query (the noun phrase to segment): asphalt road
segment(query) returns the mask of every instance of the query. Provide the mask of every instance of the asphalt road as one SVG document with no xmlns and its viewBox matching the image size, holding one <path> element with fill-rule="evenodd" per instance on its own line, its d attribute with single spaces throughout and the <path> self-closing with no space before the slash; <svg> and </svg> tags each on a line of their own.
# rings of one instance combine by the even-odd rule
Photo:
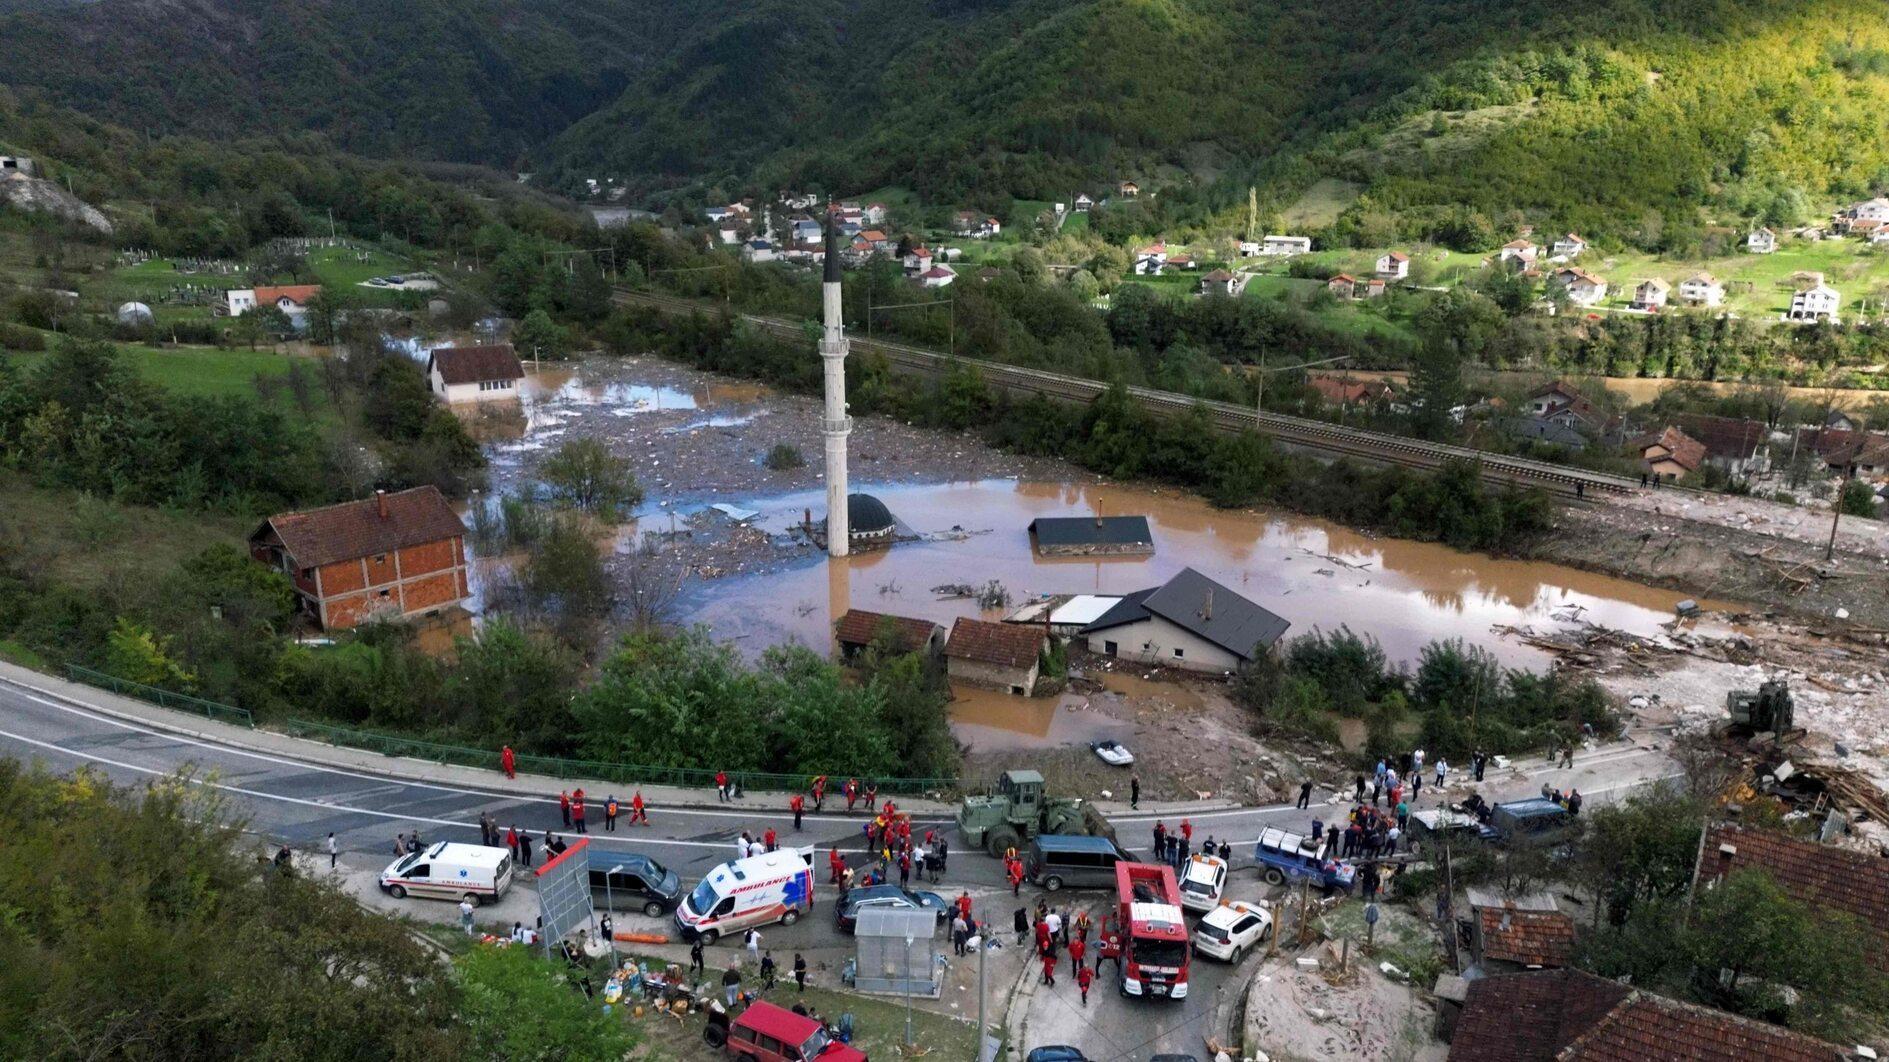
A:
<svg viewBox="0 0 1889 1062">
<path fill-rule="evenodd" d="M 427 839 L 476 840 L 479 813 L 490 812 L 501 825 L 564 834 L 555 799 L 536 799 L 360 773 L 210 743 L 118 719 L 0 681 L 0 753 L 63 772 L 89 766 L 121 784 L 136 785 L 183 770 L 224 793 L 256 834 L 311 852 L 320 851 L 330 830 L 337 835 L 348 867 L 368 874 L 392 859 L 394 834 L 419 829 Z M 732 858 L 740 832 L 776 828 L 782 844 L 861 851 L 860 816 L 808 815 L 804 831 L 793 833 L 791 815 L 781 809 L 735 803 L 724 809 L 650 808 L 652 825 L 605 833 L 598 813 L 591 835 L 595 861 L 619 851 L 639 851 L 676 870 L 687 887 L 716 865 Z M 1105 978 L 1092 991 L 1084 1044 L 1096 1058 L 1143 1058 L 1163 1050 L 1199 1052 L 1201 1024 L 1221 990 L 1237 991 L 1245 981 L 1223 964 L 1195 963 L 1189 999 L 1164 1003 L 1120 999 Z M 1579 785 L 1593 802 L 1673 771 L 1662 754 L 1621 746 L 1582 758 L 1576 772 L 1537 769 L 1487 787 L 1497 797 L 1523 795 L 1549 777 L 1556 786 Z M 1221 810 L 1190 815 L 1197 839 L 1232 837 L 1236 867 L 1229 895 L 1246 898 L 1264 893 L 1247 856 L 1262 826 L 1285 825 L 1303 829 L 1320 809 L 1301 811 L 1286 806 Z M 956 843 L 948 875 L 936 889 L 948 896 L 969 890 L 982 913 L 1003 926 L 1016 902 L 1004 894 L 999 862 Z M 845 945 L 825 916 L 768 932 L 773 948 L 833 948 Z M 1155 814 L 1138 813 L 1113 817 L 1121 843 L 1132 851 L 1147 849 Z M 1042 1005 L 1077 1005 L 1076 989 L 1065 978 Z M 949 820 L 918 820 L 916 827 L 950 829 Z M 1107 902 L 1098 892 L 1081 897 L 1093 905 Z M 618 919 L 628 929 L 641 915 Z M 1342 816 L 1342 808 L 1330 808 L 1325 818 Z M 433 904 L 446 917 L 451 904 Z"/>
</svg>

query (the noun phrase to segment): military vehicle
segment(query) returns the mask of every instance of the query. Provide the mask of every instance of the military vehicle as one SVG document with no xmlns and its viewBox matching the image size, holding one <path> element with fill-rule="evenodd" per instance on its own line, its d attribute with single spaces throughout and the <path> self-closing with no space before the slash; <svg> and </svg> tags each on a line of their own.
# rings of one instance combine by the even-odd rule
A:
<svg viewBox="0 0 1889 1062">
<path fill-rule="evenodd" d="M 1045 795 L 1043 775 L 1033 770 L 1010 770 L 1002 775 L 995 793 L 965 797 L 957 817 L 958 831 L 966 844 L 981 846 L 994 857 L 1041 834 L 1078 834 L 1114 838 L 1113 828 L 1085 801 L 1073 798 L 1051 798 Z"/>
<path fill-rule="evenodd" d="M 1735 690 L 1727 694 L 1728 715 L 1733 729 L 1750 734 L 1770 733 L 1782 736 L 1792 731 L 1794 723 L 1794 706 L 1787 682 L 1781 679 L 1764 681 L 1757 691 Z"/>
</svg>

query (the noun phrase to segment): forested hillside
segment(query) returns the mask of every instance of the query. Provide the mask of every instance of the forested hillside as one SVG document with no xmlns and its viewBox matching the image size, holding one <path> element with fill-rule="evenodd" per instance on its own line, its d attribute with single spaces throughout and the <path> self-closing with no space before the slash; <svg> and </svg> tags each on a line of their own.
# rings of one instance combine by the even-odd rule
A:
<svg viewBox="0 0 1889 1062">
<path fill-rule="evenodd" d="M 583 5 L 416 0 L 394 6 L 355 0 L 103 0 L 85 5 L 0 0 L 0 80 L 135 129 L 224 136 L 316 131 L 341 148 L 368 154 L 530 165 L 549 186 L 576 191 L 586 178 L 623 177 L 638 200 L 692 187 L 721 194 L 803 185 L 843 194 L 896 184 L 932 203 L 1007 208 L 1012 199 L 1059 199 L 1127 177 L 1158 187 L 1195 183 L 1186 223 L 1241 212 L 1250 185 L 1275 216 L 1324 178 L 1334 235 L 1366 244 L 1417 238 L 1480 246 L 1520 218 L 1654 251 L 1696 243 L 1708 222 L 1799 221 L 1832 198 L 1863 194 L 1889 180 L 1889 4 L 1882 0 L 1503 0 L 1011 0 L 676 0 L 604 0 Z"/>
<path fill-rule="evenodd" d="M 344 149 L 370 154 L 514 165 L 545 139 L 616 96 L 643 61 L 661 5 L 635 0 L 588 0 L 584 3 L 491 0 L 99 0 L 90 4 L 51 0 L 0 0 L 0 82 L 144 132 L 239 136 L 319 132 Z"/>
</svg>

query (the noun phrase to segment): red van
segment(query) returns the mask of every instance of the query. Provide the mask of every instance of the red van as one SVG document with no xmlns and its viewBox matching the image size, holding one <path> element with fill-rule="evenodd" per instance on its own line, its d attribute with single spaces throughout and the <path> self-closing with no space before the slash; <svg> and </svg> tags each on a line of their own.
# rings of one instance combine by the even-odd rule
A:
<svg viewBox="0 0 1889 1062">
<path fill-rule="evenodd" d="M 755 1001 L 730 1024 L 724 1049 L 739 1062 L 854 1062 L 868 1062 L 867 1056 L 848 1045 L 829 1039 L 822 1025 L 812 1019 L 764 1001 Z"/>
</svg>

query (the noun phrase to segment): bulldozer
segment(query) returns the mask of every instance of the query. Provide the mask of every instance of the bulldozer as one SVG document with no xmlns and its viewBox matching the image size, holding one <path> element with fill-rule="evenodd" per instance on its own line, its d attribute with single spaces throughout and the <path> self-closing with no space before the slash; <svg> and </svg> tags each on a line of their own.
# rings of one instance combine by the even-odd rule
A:
<svg viewBox="0 0 1889 1062">
<path fill-rule="evenodd" d="M 1087 802 L 1076 798 L 1053 798 L 1046 796 L 1043 776 L 1035 770 L 1009 770 L 1002 774 L 995 792 L 964 797 L 956 820 L 964 844 L 982 846 L 987 853 L 995 857 L 1042 834 L 1081 834 L 1115 839 L 1113 827 Z"/>
<path fill-rule="evenodd" d="M 1764 681 L 1757 691 L 1735 690 L 1727 694 L 1728 717 L 1733 731 L 1748 734 L 1772 733 L 1781 738 L 1792 731 L 1794 723 L 1794 706 L 1788 683 L 1781 678 Z"/>
</svg>

